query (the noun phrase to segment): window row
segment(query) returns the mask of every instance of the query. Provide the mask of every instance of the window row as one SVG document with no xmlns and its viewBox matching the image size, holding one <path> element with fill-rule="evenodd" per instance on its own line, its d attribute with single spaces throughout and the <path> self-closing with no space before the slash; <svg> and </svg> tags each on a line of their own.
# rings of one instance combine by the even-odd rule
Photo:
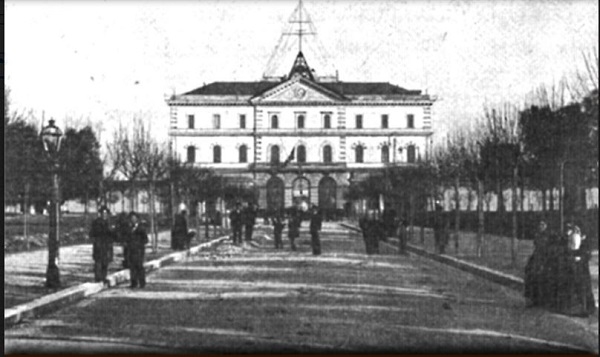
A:
<svg viewBox="0 0 600 357">
<path fill-rule="evenodd" d="M 306 147 L 303 145 L 298 145 L 291 152 L 286 159 L 286 163 L 294 159 L 299 163 L 306 163 Z M 279 146 L 275 145 L 270 148 L 270 162 L 278 165 L 281 161 L 281 152 Z M 322 149 L 322 158 L 324 163 L 329 163 L 333 162 L 332 146 L 326 144 Z M 248 163 L 248 147 L 243 145 L 238 148 L 238 157 L 239 163 Z M 360 145 L 354 148 L 355 162 L 360 163 L 364 163 L 364 157 L 365 147 Z M 386 163 L 390 163 L 390 146 L 384 145 L 380 150 L 381 158 L 381 162 Z M 221 146 L 213 146 L 213 163 L 222 163 L 222 151 Z M 414 145 L 407 146 L 407 162 L 412 163 L 416 162 L 416 149 Z M 187 162 L 192 163 L 196 162 L 196 147 L 190 145 L 187 149 Z"/>
<path fill-rule="evenodd" d="M 305 129 L 306 117 L 304 113 L 296 113 L 295 126 L 298 129 Z M 323 113 L 322 118 L 322 129 L 332 129 L 332 118 L 330 113 Z M 270 114 L 270 128 L 275 129 L 279 129 L 279 116 L 276 114 Z M 221 129 L 221 118 L 220 114 L 213 114 L 213 129 Z M 363 129 L 363 114 L 359 114 L 355 116 L 355 129 Z M 414 115 L 409 113 L 406 117 L 406 128 L 414 128 L 415 126 Z M 388 114 L 383 114 L 381 117 L 381 128 L 385 129 L 389 128 L 389 118 Z M 239 129 L 246 129 L 246 114 L 239 114 Z M 195 129 L 195 115 L 188 115 L 188 129 Z"/>
</svg>

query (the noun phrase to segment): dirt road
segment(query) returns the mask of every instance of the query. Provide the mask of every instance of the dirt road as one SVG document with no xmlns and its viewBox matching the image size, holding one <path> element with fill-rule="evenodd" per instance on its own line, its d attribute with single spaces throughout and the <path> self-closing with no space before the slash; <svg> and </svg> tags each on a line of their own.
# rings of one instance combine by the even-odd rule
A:
<svg viewBox="0 0 600 357">
<path fill-rule="evenodd" d="M 124 349 L 197 353 L 298 353 L 327 352 L 452 353 L 468 352 L 493 353 L 597 351 L 598 341 L 573 320 L 538 309 L 526 309 L 522 298 L 518 293 L 459 271 L 417 257 L 392 255 L 384 250 L 379 256 L 365 256 L 361 237 L 328 223 L 322 238 L 323 255 L 315 257 L 310 254 L 309 235 L 303 231 L 299 251 L 279 250 L 274 250 L 272 241 L 261 236 L 254 244 L 237 247 L 225 243 L 214 250 L 181 264 L 168 267 L 150 275 L 147 287 L 143 290 L 121 287 L 108 290 L 63 310 L 5 331 L 5 353 L 56 351 L 63 340 L 65 350 L 73 351 L 80 347 L 82 352 L 107 352 Z"/>
</svg>

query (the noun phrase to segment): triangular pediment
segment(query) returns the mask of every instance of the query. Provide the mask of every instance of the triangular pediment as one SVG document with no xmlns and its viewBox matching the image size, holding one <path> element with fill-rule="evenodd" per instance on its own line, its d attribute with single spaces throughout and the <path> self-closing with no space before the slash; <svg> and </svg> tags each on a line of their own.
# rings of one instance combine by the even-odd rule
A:
<svg viewBox="0 0 600 357">
<path fill-rule="evenodd" d="M 281 84 L 253 98 L 252 101 L 263 103 L 275 102 L 279 103 L 284 102 L 335 102 L 347 100 L 344 97 L 326 88 L 319 85 L 319 84 L 303 78 L 296 77 L 281 83 Z"/>
</svg>

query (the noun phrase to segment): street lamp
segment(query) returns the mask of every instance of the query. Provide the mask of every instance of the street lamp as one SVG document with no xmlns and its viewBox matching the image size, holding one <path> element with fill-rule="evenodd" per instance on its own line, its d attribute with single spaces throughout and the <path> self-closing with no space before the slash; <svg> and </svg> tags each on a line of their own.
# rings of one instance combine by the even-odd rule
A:
<svg viewBox="0 0 600 357">
<path fill-rule="evenodd" d="M 59 196 L 58 173 L 58 153 L 60 149 L 60 145 L 62 136 L 62 132 L 58 127 L 54 125 L 55 121 L 51 119 L 48 126 L 44 127 L 40 134 L 45 150 L 48 155 L 51 166 L 52 186 L 52 193 L 50 209 L 48 252 L 48 263 L 46 275 L 46 287 L 51 288 L 58 288 L 60 285 L 60 279 L 59 270 L 57 264 L 59 245 L 58 237 L 59 221 Z"/>
</svg>

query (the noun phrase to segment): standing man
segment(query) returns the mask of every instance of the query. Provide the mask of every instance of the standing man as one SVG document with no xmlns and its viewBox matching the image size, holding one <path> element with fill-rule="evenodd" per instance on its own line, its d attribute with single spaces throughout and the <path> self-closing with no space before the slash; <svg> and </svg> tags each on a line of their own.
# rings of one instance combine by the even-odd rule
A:
<svg viewBox="0 0 600 357">
<path fill-rule="evenodd" d="M 241 244 L 242 238 L 241 240 L 242 224 L 242 211 L 240 202 L 236 202 L 235 206 L 230 213 L 230 220 L 232 232 L 232 240 L 234 245 L 238 245 Z"/>
<path fill-rule="evenodd" d="M 245 230 L 245 240 L 249 242 L 252 240 L 253 230 L 254 226 L 256 222 L 257 213 L 257 209 L 255 205 L 251 202 L 249 202 L 245 212 L 244 218 Z"/>
<path fill-rule="evenodd" d="M 274 232 L 275 249 L 279 249 L 283 248 L 282 237 L 283 227 L 284 229 L 285 224 L 283 223 L 281 211 L 277 210 L 272 219 L 272 221 Z"/>
<path fill-rule="evenodd" d="M 121 245 L 123 249 L 123 260 L 122 265 L 124 269 L 129 269 L 129 239 L 131 235 L 131 224 L 130 220 L 128 216 L 125 212 L 121 212 L 118 216 L 115 231 L 116 229 L 116 239 Z"/>
<path fill-rule="evenodd" d="M 171 245 L 172 249 L 177 250 L 181 250 L 186 249 L 187 245 L 188 237 L 188 226 L 186 217 L 187 213 L 185 209 L 175 216 L 175 221 L 171 233 Z"/>
<path fill-rule="evenodd" d="M 89 235 L 93 242 L 94 273 L 96 282 L 106 282 L 107 272 L 109 263 L 113 260 L 113 247 L 114 233 L 110 228 L 108 220 L 108 216 L 110 212 L 106 206 L 102 206 L 99 211 L 99 216 L 92 223 Z"/>
<path fill-rule="evenodd" d="M 143 266 L 145 254 L 145 246 L 149 241 L 146 231 L 139 222 L 139 217 L 135 212 L 131 212 L 129 216 L 132 228 L 131 235 L 129 241 L 129 256 L 131 288 L 135 288 L 137 287 L 144 288 L 146 283 L 145 276 L 145 271 Z"/>
<path fill-rule="evenodd" d="M 296 246 L 294 240 L 299 237 L 299 234 L 301 222 L 301 213 L 298 208 L 295 206 L 291 208 L 288 227 L 288 236 L 290 240 L 291 246 L 291 251 L 296 251 Z"/>
<path fill-rule="evenodd" d="M 320 243 L 319 232 L 322 227 L 322 215 L 320 211 L 316 205 L 312 205 L 312 208 L 310 214 L 310 224 L 311 244 L 313 255 L 321 255 L 321 248 Z"/>
</svg>

